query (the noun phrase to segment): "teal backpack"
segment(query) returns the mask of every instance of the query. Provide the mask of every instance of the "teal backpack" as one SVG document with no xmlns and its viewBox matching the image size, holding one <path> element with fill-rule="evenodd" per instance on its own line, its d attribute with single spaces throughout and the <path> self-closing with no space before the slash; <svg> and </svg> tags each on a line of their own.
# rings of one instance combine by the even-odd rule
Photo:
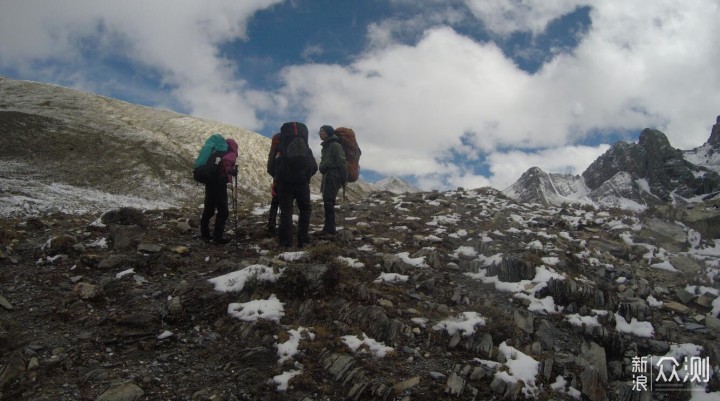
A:
<svg viewBox="0 0 720 401">
<path fill-rule="evenodd" d="M 227 143 L 222 135 L 215 133 L 206 140 L 195 161 L 194 165 L 193 176 L 196 181 L 203 184 L 210 184 L 222 182 L 222 158 L 228 150 Z"/>
</svg>

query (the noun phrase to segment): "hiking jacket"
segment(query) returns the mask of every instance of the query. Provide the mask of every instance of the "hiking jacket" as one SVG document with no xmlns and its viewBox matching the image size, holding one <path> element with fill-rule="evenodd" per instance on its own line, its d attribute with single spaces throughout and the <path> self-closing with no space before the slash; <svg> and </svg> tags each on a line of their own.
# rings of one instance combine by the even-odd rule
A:
<svg viewBox="0 0 720 401">
<path fill-rule="evenodd" d="M 333 135 L 322 142 L 321 160 L 319 168 L 320 172 L 324 175 L 330 173 L 334 174 L 337 173 L 341 179 L 342 183 L 347 182 L 347 174 L 348 168 L 344 150 L 337 136 Z"/>
<path fill-rule="evenodd" d="M 232 182 L 232 174 L 234 170 L 238 156 L 238 146 L 235 140 L 229 137 L 226 141 L 228 145 L 228 150 L 224 156 L 222 157 L 223 171 L 225 175 L 228 182 Z"/>
</svg>

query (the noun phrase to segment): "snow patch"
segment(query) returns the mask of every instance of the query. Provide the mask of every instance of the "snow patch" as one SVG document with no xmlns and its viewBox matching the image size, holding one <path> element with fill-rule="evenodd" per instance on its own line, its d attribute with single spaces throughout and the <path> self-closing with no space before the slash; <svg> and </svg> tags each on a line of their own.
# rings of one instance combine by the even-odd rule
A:
<svg viewBox="0 0 720 401">
<path fill-rule="evenodd" d="M 248 280 L 255 279 L 262 281 L 276 282 L 282 273 L 276 274 L 271 267 L 261 265 L 251 265 L 239 271 L 233 272 L 214 278 L 207 280 L 214 285 L 216 291 L 223 292 L 238 292 L 243 289 Z"/>
<path fill-rule="evenodd" d="M 409 276 L 396 273 L 381 273 L 379 277 L 374 280 L 375 283 L 379 283 L 383 282 L 388 283 L 399 283 L 408 281 Z"/>
<path fill-rule="evenodd" d="M 391 347 L 385 346 L 385 344 L 377 341 L 369 337 L 364 333 L 362 335 L 363 339 L 353 335 L 342 336 L 341 338 L 346 345 L 355 353 L 360 353 L 369 352 L 377 358 L 383 358 L 390 352 L 395 350 Z"/>
<path fill-rule="evenodd" d="M 459 331 L 465 336 L 469 336 L 474 334 L 477 326 L 484 326 L 486 322 L 485 318 L 476 312 L 461 312 L 458 316 L 444 320 L 436 324 L 433 328 L 435 331 L 446 330 L 450 336 L 452 336 Z"/>
<path fill-rule="evenodd" d="M 276 297 L 274 293 L 266 300 L 261 299 L 259 300 L 250 301 L 246 303 L 232 303 L 228 305 L 228 312 L 231 316 L 244 321 L 256 321 L 260 319 L 269 320 L 278 322 L 284 315 L 284 303 L 280 302 Z"/>
<path fill-rule="evenodd" d="M 649 338 L 654 336 L 654 328 L 650 322 L 642 322 L 633 317 L 629 323 L 620 315 L 616 313 L 615 315 L 616 323 L 616 329 L 618 332 L 636 335 L 636 336 Z"/>
</svg>

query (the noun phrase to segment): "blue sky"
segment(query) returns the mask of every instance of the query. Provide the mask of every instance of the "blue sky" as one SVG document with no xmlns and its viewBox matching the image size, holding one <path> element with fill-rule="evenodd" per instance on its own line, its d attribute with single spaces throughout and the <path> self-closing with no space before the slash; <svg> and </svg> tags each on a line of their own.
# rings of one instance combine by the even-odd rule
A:
<svg viewBox="0 0 720 401">
<path fill-rule="evenodd" d="M 354 127 L 361 140 L 363 177 L 371 181 L 383 176 L 399 175 L 427 189 L 489 186 L 504 189 L 530 167 L 538 166 L 547 171 L 579 174 L 616 140 L 635 140 L 644 127 L 661 129 L 675 146 L 685 150 L 704 144 L 720 108 L 720 48 L 720 0 L 607 0 L 600 2 L 585 0 L 333 0 L 215 0 L 92 2 L 77 0 L 0 1 L 0 76 L 64 85 L 137 103 L 222 121 L 269 136 L 285 121 L 302 120 L 314 131 L 324 124 Z M 319 152 L 317 137 L 311 145 Z"/>
</svg>

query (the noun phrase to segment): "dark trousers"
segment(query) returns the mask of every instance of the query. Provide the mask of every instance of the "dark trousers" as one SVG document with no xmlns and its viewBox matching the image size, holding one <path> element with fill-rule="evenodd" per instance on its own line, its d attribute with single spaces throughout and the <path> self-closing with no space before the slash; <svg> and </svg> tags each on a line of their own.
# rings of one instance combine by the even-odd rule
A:
<svg viewBox="0 0 720 401">
<path fill-rule="evenodd" d="M 222 239 L 228 214 L 228 201 L 226 188 L 225 184 L 209 184 L 205 186 L 204 208 L 201 218 L 201 235 L 206 238 L 210 237 L 209 223 L 211 218 L 215 215 L 215 211 L 217 210 L 213 235 L 214 239 Z"/>
<path fill-rule="evenodd" d="M 324 225 L 323 232 L 331 234 L 336 234 L 335 208 L 336 200 L 339 191 L 342 186 L 340 175 L 335 171 L 331 171 L 323 175 L 321 192 L 322 192 L 324 211 Z"/>
<path fill-rule="evenodd" d="M 309 226 L 311 214 L 310 188 L 308 183 L 294 183 L 278 182 L 276 186 L 278 197 L 280 212 L 279 243 L 280 247 L 292 247 L 293 225 L 292 219 L 294 202 L 296 201 L 299 211 L 298 236 L 298 246 L 301 247 L 309 242 Z"/>
<path fill-rule="evenodd" d="M 277 229 L 277 217 L 279 206 L 279 199 L 276 193 L 272 197 L 270 207 L 268 219 L 268 229 L 270 233 L 275 233 Z"/>
</svg>

